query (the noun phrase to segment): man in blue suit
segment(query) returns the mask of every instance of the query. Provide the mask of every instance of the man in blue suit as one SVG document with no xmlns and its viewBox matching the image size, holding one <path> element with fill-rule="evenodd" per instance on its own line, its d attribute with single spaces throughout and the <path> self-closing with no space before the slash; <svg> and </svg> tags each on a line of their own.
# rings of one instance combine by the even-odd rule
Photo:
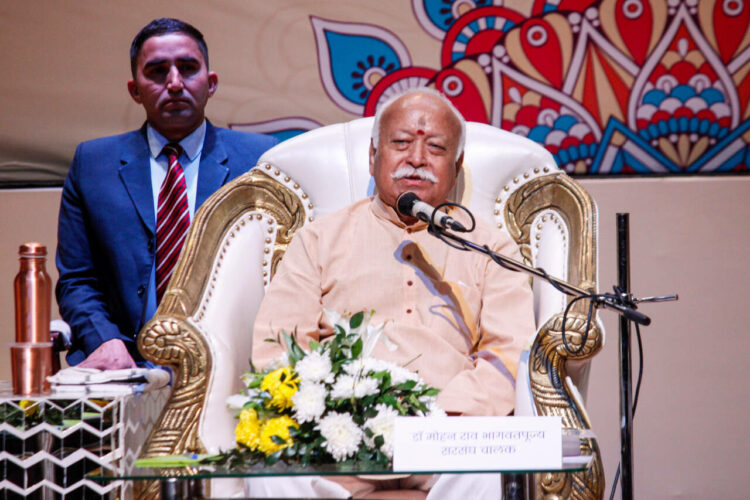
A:
<svg viewBox="0 0 750 500">
<path fill-rule="evenodd" d="M 276 143 L 275 138 L 254 134 L 248 134 L 215 127 L 205 119 L 205 105 L 217 89 L 217 74 L 209 70 L 207 47 L 202 34 L 193 26 L 175 19 L 157 19 L 145 26 L 134 39 L 130 51 L 132 78 L 127 85 L 131 98 L 146 110 L 146 123 L 140 130 L 79 144 L 64 186 L 59 217 L 57 259 L 59 277 L 56 294 L 62 318 L 72 327 L 72 345 L 66 360 L 73 365 L 104 369 L 129 368 L 142 359 L 136 348 L 135 338 L 142 325 L 154 314 L 157 305 L 155 256 L 156 252 L 156 217 L 160 190 L 170 167 L 163 147 L 169 143 L 180 145 L 178 161 L 184 173 L 185 189 L 190 220 L 199 206 L 218 188 L 254 166 L 261 154 Z"/>
</svg>

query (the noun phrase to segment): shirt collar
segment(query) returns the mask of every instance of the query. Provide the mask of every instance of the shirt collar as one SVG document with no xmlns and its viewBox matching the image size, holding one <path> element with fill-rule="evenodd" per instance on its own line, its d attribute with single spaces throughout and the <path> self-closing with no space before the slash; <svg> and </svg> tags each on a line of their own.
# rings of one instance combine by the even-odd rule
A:
<svg viewBox="0 0 750 500">
<path fill-rule="evenodd" d="M 206 129 L 206 120 L 204 119 L 200 126 L 190 134 L 181 140 L 179 143 L 188 159 L 192 162 L 199 156 L 202 151 Z M 157 158 L 161 153 L 165 145 L 171 142 L 147 123 L 147 136 L 150 153 L 153 158 Z"/>
<path fill-rule="evenodd" d="M 376 195 L 371 198 L 370 208 L 373 214 L 378 218 L 389 222 L 403 229 L 411 229 L 412 232 L 426 229 L 428 225 L 426 222 L 419 220 L 412 224 L 408 225 L 401 220 L 394 208 L 384 203 L 379 196 Z"/>
</svg>

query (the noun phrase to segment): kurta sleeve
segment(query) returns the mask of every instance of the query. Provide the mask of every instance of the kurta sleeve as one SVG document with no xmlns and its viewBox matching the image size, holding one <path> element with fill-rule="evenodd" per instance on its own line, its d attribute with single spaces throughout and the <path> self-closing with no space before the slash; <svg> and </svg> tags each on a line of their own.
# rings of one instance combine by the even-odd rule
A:
<svg viewBox="0 0 750 500">
<path fill-rule="evenodd" d="M 259 369 L 264 367 L 283 352 L 282 346 L 276 342 L 267 341 L 267 339 L 276 339 L 284 331 L 290 334 L 295 333 L 299 343 L 306 348 L 310 340 L 318 340 L 321 327 L 320 323 L 323 317 L 321 279 L 321 272 L 316 243 L 318 237 L 305 226 L 292 240 L 262 302 L 254 324 L 253 335 L 253 363 Z"/>
<path fill-rule="evenodd" d="M 465 415 L 507 415 L 513 411 L 515 399 L 515 378 L 521 353 L 525 345 L 535 332 L 535 323 L 533 309 L 533 298 L 528 276 L 524 273 L 506 270 L 487 258 L 482 267 L 483 282 L 482 301 L 478 327 L 479 335 L 472 352 L 473 368 L 458 372 L 441 391 L 438 402 L 446 412 Z M 495 251 L 517 260 L 521 259 L 520 251 L 515 243 L 503 233 L 499 241 L 491 246 Z"/>
</svg>

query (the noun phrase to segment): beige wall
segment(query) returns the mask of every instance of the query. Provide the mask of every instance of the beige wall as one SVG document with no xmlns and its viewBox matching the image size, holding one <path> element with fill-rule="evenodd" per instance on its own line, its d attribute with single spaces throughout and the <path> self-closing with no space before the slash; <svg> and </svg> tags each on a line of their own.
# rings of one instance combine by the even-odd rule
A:
<svg viewBox="0 0 750 500">
<path fill-rule="evenodd" d="M 632 288 L 637 297 L 678 292 L 679 302 L 644 305 L 642 311 L 652 317 L 652 326 L 643 330 L 645 358 L 644 380 L 634 425 L 635 483 L 636 498 L 744 498 L 745 465 L 750 462 L 750 431 L 745 421 L 750 393 L 746 379 L 750 374 L 746 357 L 750 349 L 750 337 L 741 333 L 741 326 L 750 323 L 750 309 L 745 303 L 746 249 L 750 247 L 750 233 L 746 219 L 750 209 L 750 177 L 717 177 L 711 178 L 586 180 L 582 182 L 598 202 L 600 219 L 600 288 L 607 289 L 616 282 L 615 251 L 615 212 L 630 212 L 631 234 Z M 0 334 L 0 345 L 6 346 L 13 336 L 12 280 L 17 270 L 17 245 L 35 239 L 54 249 L 59 189 L 44 190 L 0 191 L 0 284 L 0 316 L 6 319 Z M 589 393 L 589 411 L 602 448 L 607 481 L 611 483 L 619 456 L 618 342 L 617 319 L 613 312 L 601 312 L 609 336 L 605 348 L 593 362 Z M 5 347 L 4 362 L 0 363 L 0 379 L 9 378 L 8 356 Z M 54 281 L 57 275 L 51 262 L 47 269 Z"/>
<path fill-rule="evenodd" d="M 643 305 L 641 310 L 652 318 L 652 325 L 642 330 L 645 363 L 643 384 L 634 424 L 634 438 L 636 498 L 744 498 L 744 466 L 750 462 L 750 432 L 746 423 L 750 394 L 746 379 L 750 374 L 746 353 L 750 350 L 750 338 L 741 332 L 750 321 L 750 308 L 746 305 L 747 249 L 750 245 L 750 226 L 746 220 L 750 207 L 750 177 L 711 178 L 590 180 L 582 182 L 597 201 L 600 209 L 600 282 L 602 289 L 616 283 L 615 212 L 631 212 L 631 286 L 636 297 L 679 292 L 679 302 Z M 617 320 L 613 313 L 602 312 L 608 336 L 606 347 L 592 365 L 590 388 L 590 416 L 600 437 L 607 480 L 611 482 L 619 457 L 618 339 Z"/>
<path fill-rule="evenodd" d="M 14 341 L 15 329 L 13 286 L 13 280 L 19 269 L 18 251 L 21 244 L 33 241 L 41 242 L 47 247 L 48 255 L 46 268 L 54 286 L 57 281 L 58 275 L 54 262 L 54 254 L 57 241 L 57 216 L 61 195 L 61 187 L 48 189 L 0 190 L 0 318 L 5 318 L 0 327 L 0 380 L 10 379 L 10 359 L 7 344 Z M 52 290 L 52 319 L 60 318 Z"/>
</svg>

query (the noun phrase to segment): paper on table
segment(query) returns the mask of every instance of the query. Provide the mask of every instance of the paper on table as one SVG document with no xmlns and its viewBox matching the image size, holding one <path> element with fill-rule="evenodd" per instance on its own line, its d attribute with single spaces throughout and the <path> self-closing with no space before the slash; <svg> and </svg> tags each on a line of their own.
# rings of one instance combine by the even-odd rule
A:
<svg viewBox="0 0 750 500">
<path fill-rule="evenodd" d="M 90 368 L 69 367 L 48 378 L 54 392 L 72 395 L 107 394 L 118 395 L 139 393 L 158 389 L 167 385 L 170 379 L 169 373 L 161 369 L 150 369 L 142 368 L 115 370 L 101 370 Z"/>
</svg>

